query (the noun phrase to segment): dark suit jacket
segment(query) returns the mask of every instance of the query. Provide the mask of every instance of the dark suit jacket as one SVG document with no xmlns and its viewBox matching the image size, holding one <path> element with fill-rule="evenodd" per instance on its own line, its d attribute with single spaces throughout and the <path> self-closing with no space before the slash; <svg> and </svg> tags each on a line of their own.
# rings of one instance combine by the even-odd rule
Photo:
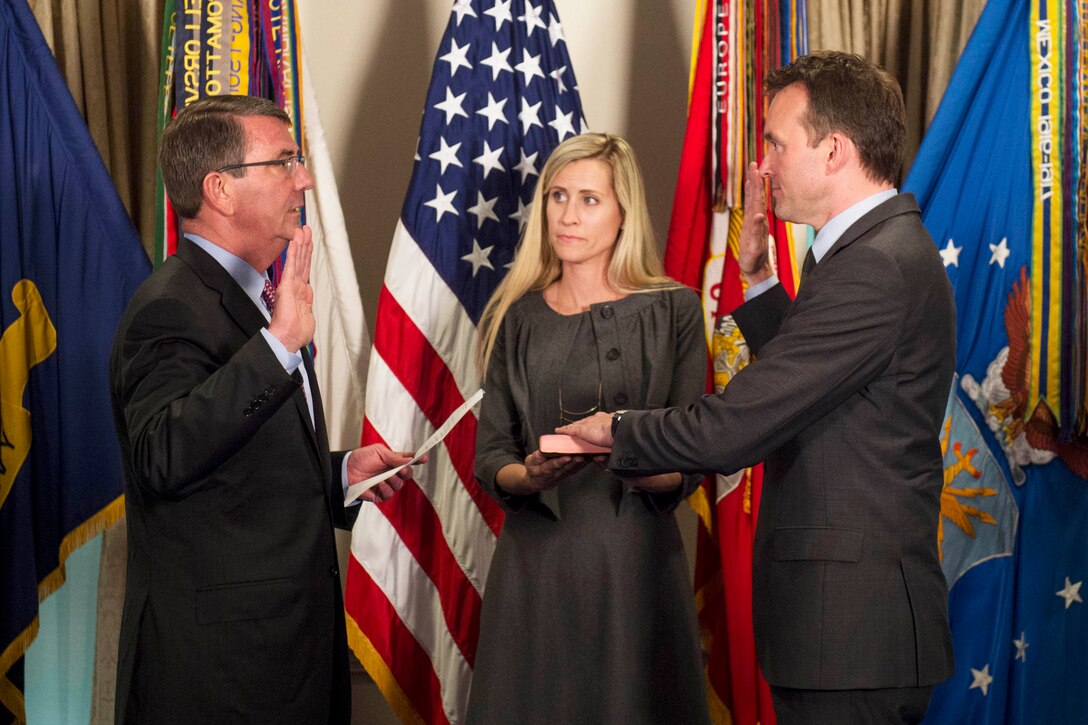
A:
<svg viewBox="0 0 1088 725">
<path fill-rule="evenodd" d="M 114 415 L 124 461 L 129 554 L 118 667 L 117 722 L 348 722 L 350 709 L 344 622 L 333 525 L 346 524 L 338 463 L 331 460 L 315 378 L 306 355 L 317 427 L 311 424 L 300 380 L 287 375 L 259 331 L 266 323 L 262 314 L 216 260 L 185 238 L 176 251 L 137 291 L 120 321 L 111 357 L 110 374 Z"/>
<path fill-rule="evenodd" d="M 940 682 L 952 673 L 952 650 L 947 618 L 947 586 L 939 562 L 936 537 L 943 478 L 940 430 L 954 370 L 955 321 L 952 291 L 936 248 L 923 226 L 914 197 L 904 193 L 881 204 L 849 228 L 804 281 L 793 304 L 779 286 L 743 305 L 734 315 L 757 359 L 728 384 L 724 392 L 686 408 L 626 414 L 618 427 L 610 465 L 620 472 L 714 471 L 727 473 L 765 460 L 766 468 L 754 550 L 753 600 L 756 641 L 761 668 L 771 685 L 807 689 L 856 689 L 924 686 Z"/>
</svg>

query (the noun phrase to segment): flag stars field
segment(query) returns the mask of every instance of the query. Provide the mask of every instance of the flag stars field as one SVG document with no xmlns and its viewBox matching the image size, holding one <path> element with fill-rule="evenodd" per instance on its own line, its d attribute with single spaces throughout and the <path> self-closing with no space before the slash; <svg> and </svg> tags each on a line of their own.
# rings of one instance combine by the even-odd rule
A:
<svg viewBox="0 0 1088 725">
<path fill-rule="evenodd" d="M 1007 238 L 1003 238 L 997 245 L 993 244 L 989 244 L 989 248 L 992 254 L 989 264 L 996 264 L 1003 269 L 1010 252 Z"/>
<path fill-rule="evenodd" d="M 476 217 L 477 223 L 477 227 L 481 227 L 484 221 L 489 219 L 498 222 L 499 218 L 494 211 L 494 208 L 499 199 L 498 196 L 489 200 L 484 197 L 483 193 L 478 191 L 477 194 L 477 203 L 468 209 L 468 212 Z"/>
<path fill-rule="evenodd" d="M 575 135 L 575 130 L 572 121 L 573 112 L 569 112 L 565 114 L 562 113 L 562 109 L 557 104 L 555 107 L 556 116 L 554 120 L 549 122 L 548 125 L 556 130 L 558 137 L 560 141 L 564 140 L 568 135 Z"/>
<path fill-rule="evenodd" d="M 1019 639 L 1014 639 L 1013 644 L 1017 651 L 1014 660 L 1026 662 L 1027 649 L 1031 644 L 1027 642 L 1025 633 L 1021 632 Z"/>
<path fill-rule="evenodd" d="M 955 247 L 953 239 L 950 238 L 944 248 L 939 250 L 940 255 L 943 261 L 945 267 L 954 266 L 959 267 L 959 255 L 964 247 Z"/>
<path fill-rule="evenodd" d="M 443 102 L 435 104 L 435 107 L 444 112 L 446 116 L 446 124 L 449 125 L 453 118 L 457 116 L 468 118 L 468 114 L 463 110 L 463 103 L 467 93 L 462 93 L 456 97 L 448 86 L 446 89 L 446 97 Z"/>
<path fill-rule="evenodd" d="M 493 81 L 498 79 L 500 72 L 504 71 L 513 73 L 514 69 L 509 63 L 508 58 L 513 48 L 509 48 L 504 51 L 500 51 L 496 43 L 492 41 L 492 54 L 479 62 L 482 64 L 491 68 Z"/>
<path fill-rule="evenodd" d="M 549 73 L 549 77 L 555 80 L 560 94 L 567 92 L 567 87 L 563 81 L 562 77 L 567 68 L 566 66 L 562 66 Z"/>
<path fill-rule="evenodd" d="M 534 125 L 543 128 L 543 125 L 539 118 L 539 111 L 543 101 L 531 105 L 526 98 L 522 98 L 522 109 L 518 116 L 519 120 L 522 125 L 522 132 L 527 134 Z"/>
<path fill-rule="evenodd" d="M 457 157 L 457 152 L 463 143 L 459 142 L 451 146 L 447 144 L 446 140 L 440 136 L 440 149 L 429 155 L 429 158 L 436 160 L 440 163 L 441 167 L 440 174 L 444 174 L 450 165 L 463 168 L 462 164 Z"/>
<path fill-rule="evenodd" d="M 527 156 L 523 149 L 521 152 L 521 161 L 513 168 L 522 175 L 523 183 L 531 176 L 539 174 L 536 168 L 536 162 L 539 152 L 534 152 Z"/>
<path fill-rule="evenodd" d="M 495 23 L 495 33 L 501 31 L 504 22 L 509 22 L 513 23 L 513 19 L 511 11 L 511 4 L 512 0 L 497 0 L 492 7 L 484 11 L 484 14 L 493 18 Z"/>
<path fill-rule="evenodd" d="M 1080 589 L 1082 585 L 1082 580 L 1073 584 L 1068 576 L 1065 579 L 1065 587 L 1055 593 L 1057 596 L 1062 597 L 1065 601 L 1065 609 L 1069 609 L 1074 602 L 1083 603 L 1083 600 L 1080 594 Z"/>
<path fill-rule="evenodd" d="M 487 179 L 491 171 L 496 170 L 501 173 L 505 173 L 505 169 L 499 159 L 503 149 L 501 146 L 495 149 L 491 149 L 488 142 L 484 141 L 484 149 L 482 154 L 474 158 L 473 162 L 482 166 L 483 180 Z"/>
<path fill-rule="evenodd" d="M 524 204 L 519 198 L 518 200 L 518 210 L 515 212 L 509 215 L 509 219 L 517 222 L 518 224 L 519 231 L 524 228 L 531 209 L 531 204 L 529 205 Z"/>
<path fill-rule="evenodd" d="M 505 105 L 508 99 L 504 98 L 498 102 L 489 91 L 487 105 L 483 108 L 476 111 L 476 114 L 484 116 L 488 119 L 488 132 L 492 130 L 495 123 L 498 122 L 508 125 L 504 110 Z"/>
<path fill-rule="evenodd" d="M 457 192 L 456 189 L 447 193 L 444 193 L 440 185 L 436 185 L 436 196 L 431 200 L 424 203 L 424 205 L 435 209 L 437 214 L 436 223 L 440 221 L 445 213 L 449 213 L 459 217 L 459 213 L 453 205 L 452 201 Z"/>
<path fill-rule="evenodd" d="M 478 17 L 472 7 L 472 0 L 456 0 L 455 4 L 451 12 L 457 15 L 456 25 L 459 26 L 466 15 L 473 17 Z"/>
<path fill-rule="evenodd" d="M 515 66 L 516 70 L 524 75 L 524 82 L 526 86 L 530 85 L 533 80 L 538 77 L 543 79 L 545 77 L 540 66 L 541 55 L 532 55 L 527 52 L 522 55 L 522 61 Z"/>
<path fill-rule="evenodd" d="M 451 50 L 440 58 L 450 64 L 450 74 L 451 78 L 455 77 L 458 70 L 462 67 L 472 70 L 473 65 L 467 60 L 467 55 L 471 48 L 471 43 L 467 43 L 463 46 L 458 46 L 455 38 L 451 40 Z"/>
<path fill-rule="evenodd" d="M 474 278 L 481 267 L 485 267 L 490 270 L 495 270 L 489 259 L 490 254 L 494 247 L 493 245 L 483 248 L 481 248 L 477 240 L 473 238 L 473 251 L 460 258 L 472 264 L 472 274 Z"/>
<path fill-rule="evenodd" d="M 543 6 L 535 6 L 530 3 L 527 5 L 527 9 L 524 15 L 519 16 L 518 20 L 524 22 L 527 36 L 531 38 L 535 29 L 540 28 L 546 31 L 547 27 L 541 18 Z"/>
<path fill-rule="evenodd" d="M 553 15 L 550 20 L 548 27 L 550 40 L 553 47 L 560 41 L 566 42 L 562 27 L 558 19 Z"/>
<path fill-rule="evenodd" d="M 971 668 L 973 680 L 968 689 L 980 689 L 984 698 L 988 693 L 988 688 L 993 681 L 993 677 L 989 674 L 989 664 L 986 664 L 982 670 Z"/>
</svg>

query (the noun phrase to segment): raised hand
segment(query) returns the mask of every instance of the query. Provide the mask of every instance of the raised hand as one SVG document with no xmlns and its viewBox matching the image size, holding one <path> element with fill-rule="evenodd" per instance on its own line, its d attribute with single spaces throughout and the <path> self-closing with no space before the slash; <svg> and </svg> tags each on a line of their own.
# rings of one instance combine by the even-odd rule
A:
<svg viewBox="0 0 1088 725">
<path fill-rule="evenodd" d="M 276 302 L 268 331 L 282 343 L 289 352 L 296 352 L 312 340 L 316 324 L 312 309 L 314 295 L 309 279 L 313 247 L 311 230 L 308 225 L 297 229 L 288 245 L 286 260 L 280 282 L 276 290 Z"/>
<path fill-rule="evenodd" d="M 744 213 L 740 234 L 738 263 L 741 271 L 749 285 L 755 284 L 769 278 L 773 273 L 768 247 L 769 241 L 764 183 L 759 172 L 758 164 L 753 162 L 748 165 L 744 187 Z"/>
</svg>

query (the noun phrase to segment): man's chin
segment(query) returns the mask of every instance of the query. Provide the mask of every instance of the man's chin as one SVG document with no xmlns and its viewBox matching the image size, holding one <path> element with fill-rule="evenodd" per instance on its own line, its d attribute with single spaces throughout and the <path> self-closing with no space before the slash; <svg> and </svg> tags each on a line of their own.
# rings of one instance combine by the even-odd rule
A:
<svg viewBox="0 0 1088 725">
<path fill-rule="evenodd" d="M 780 221 L 794 223 L 798 223 L 790 211 L 788 204 L 781 203 L 772 197 L 770 206 L 775 218 Z"/>
</svg>

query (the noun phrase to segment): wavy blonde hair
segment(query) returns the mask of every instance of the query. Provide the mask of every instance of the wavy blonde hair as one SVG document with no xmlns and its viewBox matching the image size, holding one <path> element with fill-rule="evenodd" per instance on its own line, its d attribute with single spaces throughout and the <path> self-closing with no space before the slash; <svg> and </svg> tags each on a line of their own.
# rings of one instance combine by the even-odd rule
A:
<svg viewBox="0 0 1088 725">
<path fill-rule="evenodd" d="M 630 143 L 617 136 L 603 133 L 586 133 L 568 139 L 555 148 L 544 167 L 534 192 L 529 216 L 524 233 L 511 268 L 489 301 L 480 320 L 477 348 L 477 362 L 481 375 L 485 374 L 503 320 L 510 307 L 527 292 L 543 289 L 561 277 L 561 263 L 549 242 L 546 208 L 548 195 L 556 175 L 566 166 L 574 161 L 597 159 L 609 164 L 612 174 L 612 185 L 624 219 L 611 255 L 607 275 L 609 286 L 624 295 L 665 288 L 673 288 L 681 286 L 664 275 L 650 220 L 641 171 Z"/>
</svg>

